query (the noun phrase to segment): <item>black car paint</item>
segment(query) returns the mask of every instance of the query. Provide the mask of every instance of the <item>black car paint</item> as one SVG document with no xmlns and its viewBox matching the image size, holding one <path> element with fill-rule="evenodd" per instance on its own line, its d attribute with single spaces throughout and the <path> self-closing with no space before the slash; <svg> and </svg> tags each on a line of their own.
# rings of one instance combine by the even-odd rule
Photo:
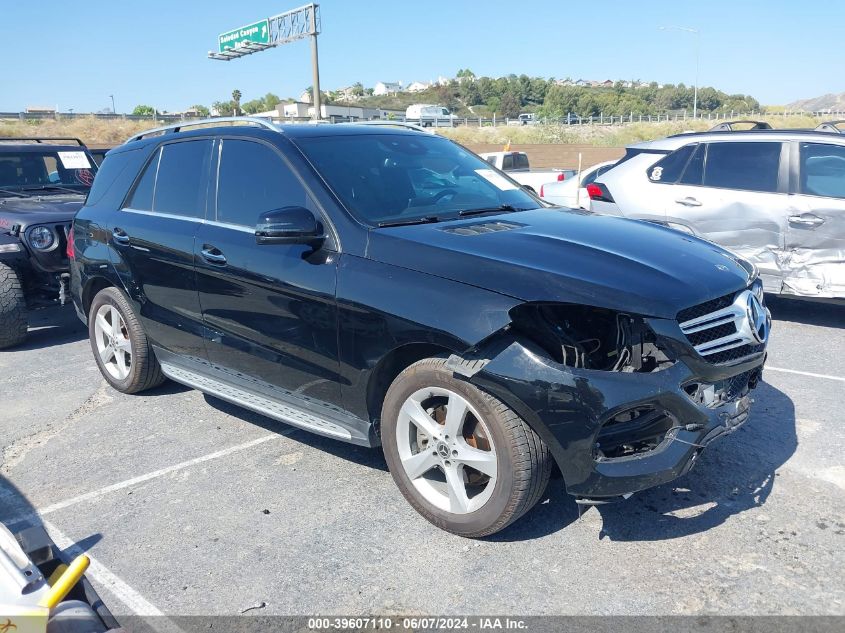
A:
<svg viewBox="0 0 845 633">
<path fill-rule="evenodd" d="M 479 372 L 466 377 L 512 406 L 549 444 L 570 493 L 585 497 L 612 497 L 668 481 L 689 469 L 703 442 L 732 429 L 725 413 L 694 404 L 680 388 L 686 380 L 717 380 L 762 367 L 763 352 L 737 365 L 712 365 L 698 356 L 680 330 L 674 316 L 682 309 L 749 286 L 754 272 L 715 245 L 660 227 L 613 218 L 601 218 L 575 211 L 542 209 L 422 225 L 376 229 L 363 226 L 346 211 L 295 145 L 299 135 L 340 134 L 407 134 L 411 132 L 338 125 L 286 127 L 283 134 L 261 129 L 223 128 L 178 133 L 178 138 L 246 138 L 272 144 L 287 160 L 308 192 L 314 211 L 326 227 L 327 239 L 321 247 L 298 245 L 257 245 L 249 231 L 230 232 L 214 223 L 211 202 L 206 220 L 186 221 L 121 211 L 124 200 L 144 162 L 167 136 L 130 143 L 110 151 L 99 177 L 110 183 L 94 191 L 75 220 L 76 258 L 72 268 L 72 296 L 82 320 L 96 291 L 109 284 L 126 291 L 160 357 L 201 369 L 252 390 L 301 398 L 296 404 L 340 419 L 353 430 L 352 442 L 377 445 L 381 397 L 398 366 L 438 353 L 486 360 Z M 668 370 L 637 374 L 579 369 L 558 364 L 533 343 L 510 331 L 512 309 L 528 301 L 569 302 L 641 314 L 678 361 Z M 677 430 L 676 439 L 643 456 L 603 463 L 594 459 L 592 449 L 599 426 L 619 409 L 639 403 L 658 403 L 693 427 Z M 516 225 L 509 230 L 475 235 L 458 235 L 448 229 L 498 220 Z M 203 259 L 202 247 L 225 243 L 226 266 L 216 266 Z M 117 244 L 113 232 L 117 227 L 129 236 L 129 244 Z M 153 258 L 163 266 L 151 271 Z"/>
</svg>

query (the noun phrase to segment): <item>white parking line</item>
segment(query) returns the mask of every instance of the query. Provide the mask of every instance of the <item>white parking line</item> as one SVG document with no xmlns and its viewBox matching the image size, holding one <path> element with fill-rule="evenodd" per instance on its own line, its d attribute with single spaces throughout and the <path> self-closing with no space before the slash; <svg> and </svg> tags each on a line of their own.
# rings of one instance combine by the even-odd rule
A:
<svg viewBox="0 0 845 633">
<path fill-rule="evenodd" d="M 257 446 L 261 444 L 280 437 L 289 435 L 298 429 L 291 428 L 284 431 L 268 434 L 242 444 L 234 446 L 211 453 L 148 473 L 61 501 L 52 504 L 38 510 L 39 515 L 44 516 L 80 503 L 93 500 L 115 491 L 121 490 L 205 462 L 216 459 Z"/>
<path fill-rule="evenodd" d="M 774 367 L 766 365 L 763 371 L 771 371 L 787 373 L 800 375 L 842 382 L 845 382 L 845 377 L 801 371 L 783 368 Z"/>
<path fill-rule="evenodd" d="M 85 575 L 94 580 L 97 585 L 104 588 L 124 605 L 135 616 L 143 616 L 152 618 L 146 623 L 153 629 L 162 633 L 178 633 L 182 630 L 165 617 L 163 612 L 147 600 L 139 593 L 89 554 L 86 554 L 91 562 Z M 70 557 L 74 558 L 85 553 L 75 542 L 50 523 L 44 520 L 43 525 L 57 546 Z"/>
</svg>

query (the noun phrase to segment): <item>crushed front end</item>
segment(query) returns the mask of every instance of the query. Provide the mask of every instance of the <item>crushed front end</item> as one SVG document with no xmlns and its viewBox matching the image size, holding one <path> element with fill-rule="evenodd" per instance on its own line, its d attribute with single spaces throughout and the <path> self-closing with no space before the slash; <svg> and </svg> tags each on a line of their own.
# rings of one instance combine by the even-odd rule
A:
<svg viewBox="0 0 845 633">
<path fill-rule="evenodd" d="M 752 392 L 761 379 L 771 318 L 763 303 L 762 285 L 758 281 L 745 289 L 681 310 L 674 320 L 643 317 L 595 308 L 562 304 L 524 305 L 516 309 L 512 326 L 478 350 L 484 360 L 474 374 L 465 378 L 500 397 L 533 426 L 549 446 L 561 470 L 568 493 L 600 503 L 673 480 L 689 470 L 704 447 L 718 437 L 732 432 L 748 419 Z"/>
</svg>

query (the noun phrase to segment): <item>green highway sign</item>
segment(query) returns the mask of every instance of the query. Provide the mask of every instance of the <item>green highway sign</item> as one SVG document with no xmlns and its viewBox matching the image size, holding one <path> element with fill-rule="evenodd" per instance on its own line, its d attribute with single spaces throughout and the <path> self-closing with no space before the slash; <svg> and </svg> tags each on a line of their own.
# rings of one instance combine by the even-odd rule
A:
<svg viewBox="0 0 845 633">
<path fill-rule="evenodd" d="M 238 48 L 249 42 L 253 43 L 266 44 L 270 44 L 269 22 L 267 18 L 259 21 L 219 35 L 218 37 L 219 51 L 222 52 L 228 49 Z"/>
</svg>

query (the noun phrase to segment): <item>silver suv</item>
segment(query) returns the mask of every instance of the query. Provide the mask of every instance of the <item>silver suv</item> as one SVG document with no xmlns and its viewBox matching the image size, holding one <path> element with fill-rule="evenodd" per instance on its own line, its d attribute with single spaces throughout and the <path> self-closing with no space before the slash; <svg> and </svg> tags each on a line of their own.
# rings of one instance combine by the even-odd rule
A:
<svg viewBox="0 0 845 633">
<path fill-rule="evenodd" d="M 753 262 L 759 269 L 767 292 L 811 298 L 845 298 L 845 136 L 834 123 L 820 125 L 816 130 L 726 129 L 701 133 L 686 133 L 629 147 L 625 157 L 589 189 L 593 212 L 654 221 L 702 237 L 727 248 Z"/>
</svg>

